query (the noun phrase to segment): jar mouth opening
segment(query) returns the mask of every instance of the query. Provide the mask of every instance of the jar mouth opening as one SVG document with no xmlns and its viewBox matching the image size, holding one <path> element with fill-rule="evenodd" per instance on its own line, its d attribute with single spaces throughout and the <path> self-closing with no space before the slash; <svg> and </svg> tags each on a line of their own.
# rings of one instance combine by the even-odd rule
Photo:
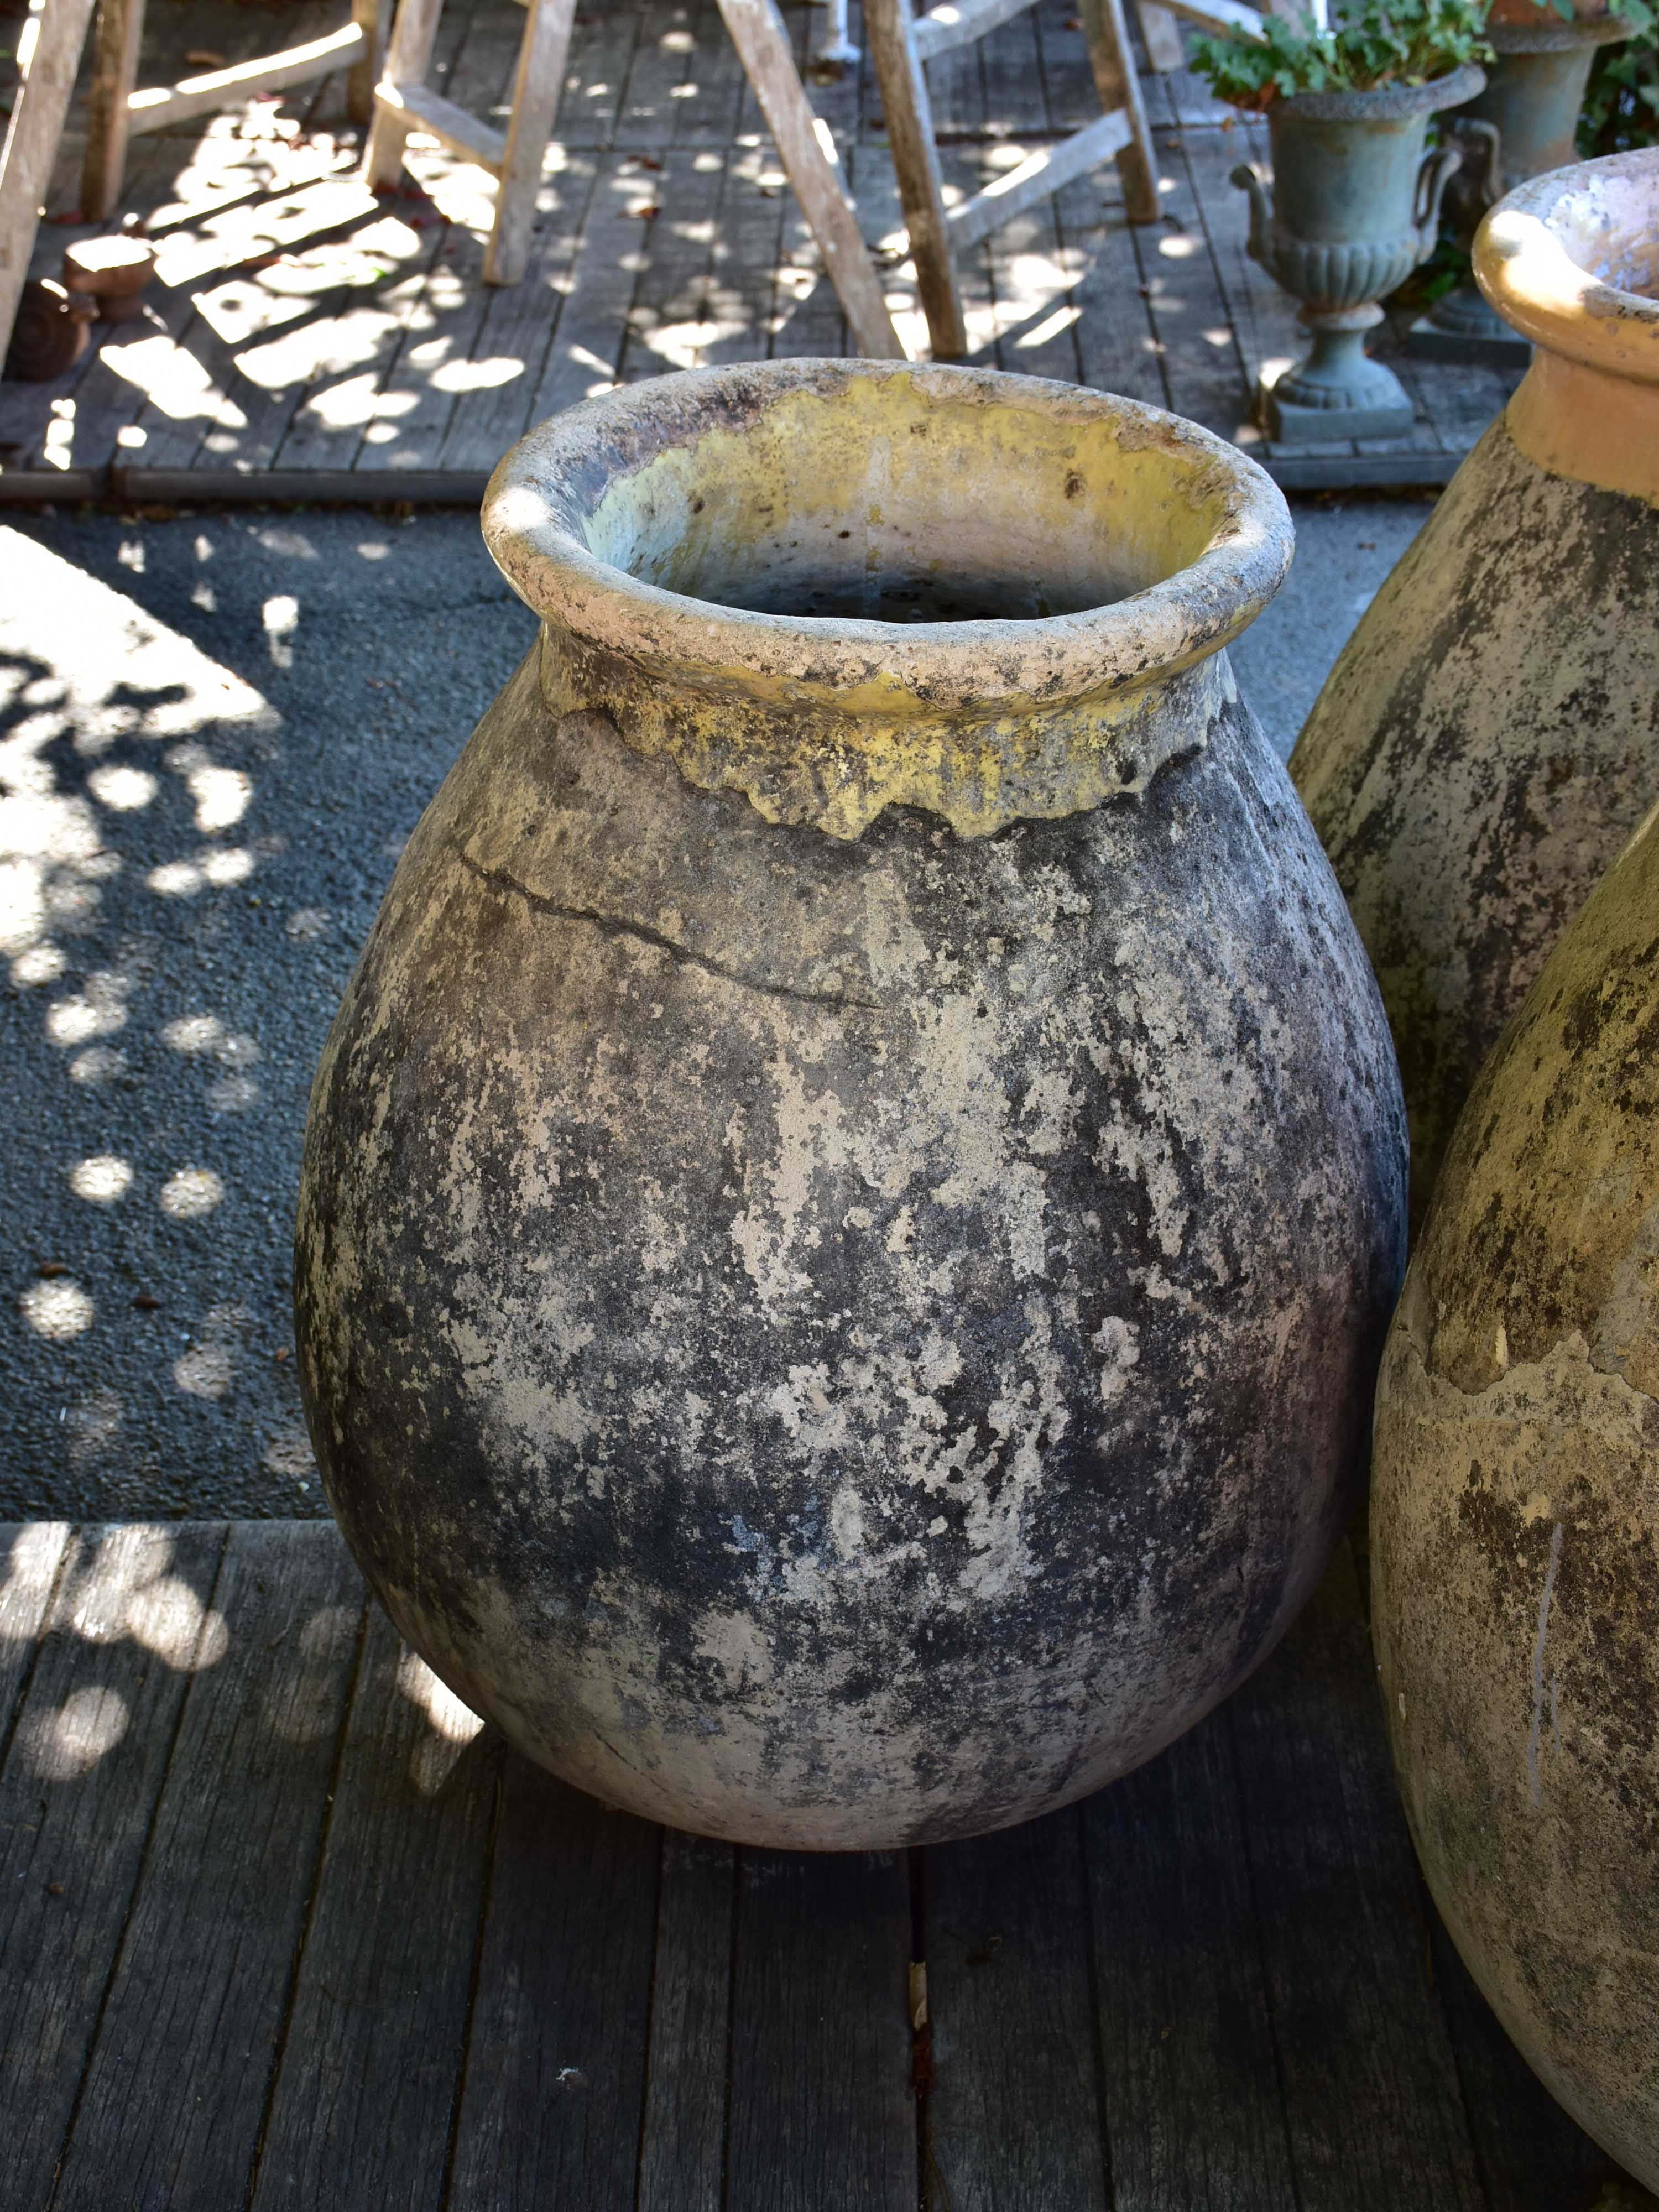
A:
<svg viewBox="0 0 1659 2212">
<path fill-rule="evenodd" d="M 1474 268 L 1480 287 L 1498 313 L 1522 334 L 1549 351 L 1637 382 L 1659 383 L 1659 149 L 1650 148 L 1580 164 L 1530 181 L 1500 200 L 1484 221 L 1474 246 Z"/>
<path fill-rule="evenodd" d="M 500 465 L 485 498 L 483 526 L 490 551 L 514 588 L 550 623 L 627 656 L 705 675 L 846 691 L 877 674 L 934 702 L 1097 690 L 1198 659 L 1239 633 L 1277 589 L 1291 555 L 1290 520 L 1277 487 L 1235 447 L 1160 410 L 1085 389 L 982 370 L 839 361 L 776 362 L 681 374 L 604 394 L 533 430 Z"/>
</svg>

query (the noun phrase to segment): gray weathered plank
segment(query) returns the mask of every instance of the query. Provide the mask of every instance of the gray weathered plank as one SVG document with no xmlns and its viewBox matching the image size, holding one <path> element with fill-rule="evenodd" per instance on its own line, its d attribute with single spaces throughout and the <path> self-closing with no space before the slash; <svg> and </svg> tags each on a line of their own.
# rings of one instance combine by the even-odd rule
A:
<svg viewBox="0 0 1659 2212">
<path fill-rule="evenodd" d="M 769 149 L 757 153 L 735 155 L 726 162 L 722 197 L 717 215 L 704 313 L 712 334 L 699 352 L 699 366 L 767 359 L 770 354 L 775 319 L 786 196 L 776 185 L 761 185 L 758 177 L 772 175 Z"/>
<path fill-rule="evenodd" d="M 459 2084 L 489 1849 L 499 1788 L 501 1746 L 403 1644 L 384 1614 L 373 1607 L 335 1792 L 329 1833 L 263 2136 L 252 2212 L 349 2212 L 441 2205 L 453 2112 Z"/>
<path fill-rule="evenodd" d="M 295 1952 L 306 1919 L 347 1699 L 356 1662 L 364 1601 L 362 1583 L 331 1523 L 233 1523 L 213 1601 L 228 1633 L 222 1657 L 191 1679 L 145 1860 L 54 2197 L 57 2212 L 108 2212 L 113 2176 L 132 2206 L 240 2204 L 248 2182 Z"/>
<path fill-rule="evenodd" d="M 3 1556 L 3 1577 L 0 1580 L 0 1759 L 10 1742 L 20 1698 L 36 1664 L 38 1640 L 45 1626 L 59 1578 L 66 1565 L 79 1553 L 68 1524 L 45 1521 L 27 1523 L 0 1523 L 0 1556 Z"/>
<path fill-rule="evenodd" d="M 1092 1988 L 1085 1875 L 1079 1817 L 1074 1808 L 990 1837 L 927 1852 L 922 1890 L 933 2072 L 925 2144 L 931 2155 L 927 2178 L 939 2205 L 965 2212 L 1107 2212 L 1113 2200 Z"/>
<path fill-rule="evenodd" d="M 1214 1716 L 1153 1761 L 1088 1800 L 1083 1808 L 1097 1982 L 1098 2023 L 1118 2203 L 1155 2212 L 1297 2212 L 1297 2198 L 1244 1849 L 1231 1739 L 1225 1716 Z"/>
<path fill-rule="evenodd" d="M 672 143 L 679 104 L 675 95 L 686 82 L 696 46 L 690 28 L 691 0 L 632 0 L 637 22 L 635 44 L 613 140 L 617 148 L 657 149 Z"/>
<path fill-rule="evenodd" d="M 914 2212 L 917 2201 L 916 2137 L 910 2082 L 911 2043 L 906 2009 L 910 1923 L 906 1862 L 901 1854 L 814 1856 L 744 1850 L 740 1861 L 726 2212 Z"/>
<path fill-rule="evenodd" d="M 673 104 L 672 143 L 722 149 L 736 144 L 747 82 L 738 52 L 727 32 L 716 0 L 694 0 L 689 27 L 692 41 L 685 73 Z"/>
<path fill-rule="evenodd" d="M 641 172 L 624 154 L 599 156 L 599 171 L 563 306 L 528 411 L 528 422 L 536 422 L 616 382 L 629 330 L 629 317 L 643 270 L 651 220 L 643 211 L 656 205 L 653 173 Z"/>
<path fill-rule="evenodd" d="M 1076 331 L 1079 311 L 1076 294 L 1083 271 L 1083 257 L 1077 246 L 1064 239 L 1057 202 L 1040 207 L 992 234 L 987 242 L 996 325 L 997 359 L 1004 369 L 1073 382 L 1083 380 Z M 1100 191 L 1100 180 L 1079 179 L 1081 186 Z"/>
<path fill-rule="evenodd" d="M 1346 1543 L 1292 1637 L 1237 1693 L 1227 1709 L 1237 1741 L 1249 1863 L 1283 2081 L 1300 2212 L 1356 2212 L 1383 2203 L 1433 2206 L 1436 2212 L 1482 2212 L 1485 2204 L 1445 2020 L 1431 1982 L 1417 1870 L 1391 1771 L 1352 1559 Z"/>
<path fill-rule="evenodd" d="M 659 170 L 641 178 L 641 191 L 658 210 L 647 228 L 645 259 L 629 314 L 621 376 L 629 382 L 677 368 L 697 366 L 726 161 L 677 149 L 663 155 Z"/>
<path fill-rule="evenodd" d="M 1249 404 L 1243 365 L 1218 274 L 1186 164 L 1180 132 L 1158 131 L 1154 137 L 1160 198 L 1164 212 L 1163 222 L 1137 228 L 1133 234 L 1147 294 L 1148 312 L 1158 338 L 1173 410 L 1233 439 L 1248 416 Z"/>
<path fill-rule="evenodd" d="M 1079 179 L 1057 202 L 1063 238 L 1085 261 L 1085 272 L 1075 289 L 1079 314 L 1073 329 L 1084 384 L 1162 407 L 1170 404 L 1158 336 L 1152 325 L 1132 227 L 1113 179 Z"/>
<path fill-rule="evenodd" d="M 633 2212 L 644 2093 L 644 2071 L 661 1832 L 567 1787 L 516 1757 L 507 1763 L 449 2197 L 454 2206 L 508 2212 L 566 2205 L 586 2212 Z"/>
<path fill-rule="evenodd" d="M 67 1539 L 68 1563 L 0 1784 L 0 2198 L 19 2207 L 46 2204 L 121 1941 L 191 1668 L 212 1656 L 222 1634 L 210 1613 L 225 1532 L 220 1524 L 190 1523 L 176 1530 L 152 1525 L 82 1532 Z M 51 1589 L 50 1553 L 68 1534 L 44 1524 L 12 1542 L 12 1570 L 0 1599 L 0 1624 L 19 1635 L 1 1647 L 9 1674 L 33 1649 L 29 1616 L 36 1592 Z"/>
<path fill-rule="evenodd" d="M 591 154 L 567 153 L 556 173 L 544 179 L 529 266 L 518 285 L 493 291 L 473 348 L 482 379 L 454 411 L 435 462 L 440 471 L 489 471 L 532 423 L 529 412 L 566 311 L 584 226 L 593 201 L 599 160 Z M 520 373 L 494 380 L 492 367 L 518 362 Z"/>
<path fill-rule="evenodd" d="M 722 2212 L 731 2020 L 732 1940 L 736 1905 L 734 1850 L 730 1844 L 668 1832 L 664 1835 L 637 2212 Z"/>
</svg>

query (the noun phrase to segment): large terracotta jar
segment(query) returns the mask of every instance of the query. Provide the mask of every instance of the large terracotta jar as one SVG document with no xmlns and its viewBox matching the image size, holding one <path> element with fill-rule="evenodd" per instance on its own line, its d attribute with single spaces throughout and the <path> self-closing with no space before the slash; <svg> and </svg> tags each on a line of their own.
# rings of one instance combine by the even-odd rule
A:
<svg viewBox="0 0 1659 2212">
<path fill-rule="evenodd" d="M 1412 1123 L 1413 1222 L 1419 1219 L 1468 1085 L 1556 939 L 1659 791 L 1659 151 L 1617 155 L 1534 180 L 1500 202 L 1478 234 L 1475 271 L 1492 305 L 1537 349 L 1522 386 L 1467 459 L 1344 649 L 1302 732 L 1290 765 L 1373 959 L 1395 1031 Z"/>
<path fill-rule="evenodd" d="M 1659 2188 L 1659 827 L 1651 817 L 1548 960 L 1468 1102 L 1413 1260 L 1378 1384 L 1372 1505 L 1373 1613 L 1388 1720 L 1412 1831 L 1435 1899 L 1465 1960 L 1508 2031 L 1557 2100 L 1649 2188 Z"/>
<path fill-rule="evenodd" d="M 1376 986 L 1316 838 L 1237 690 L 1224 648 L 1277 587 L 1291 545 L 1277 489 L 1231 447 L 1157 411 L 1075 388 L 968 371 L 811 362 L 691 374 L 596 398 L 534 433 L 502 463 L 484 507 L 490 549 L 544 628 L 413 836 L 332 1030 L 313 1092 L 298 1238 L 299 1326 L 313 1434 L 333 1510 L 394 1621 L 459 1694 L 534 1758 L 610 1801 L 684 1826 L 778 1845 L 873 1847 L 988 1829 L 1073 1800 L 1150 1755 L 1224 1695 L 1267 1651 L 1314 1585 L 1355 1496 L 1372 1382 L 1403 1251 L 1403 1107 Z"/>
</svg>

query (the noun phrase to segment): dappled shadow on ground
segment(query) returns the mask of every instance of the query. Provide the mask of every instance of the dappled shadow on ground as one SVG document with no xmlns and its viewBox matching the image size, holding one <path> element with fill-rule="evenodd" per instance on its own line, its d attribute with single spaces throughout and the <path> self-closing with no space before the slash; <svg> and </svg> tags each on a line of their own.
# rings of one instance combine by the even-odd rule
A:
<svg viewBox="0 0 1659 2212">
<path fill-rule="evenodd" d="M 491 570 L 467 516 L 398 526 L 353 514 L 0 525 L 0 557 L 9 586 L 0 621 L 0 1104 L 6 1123 L 5 1319 L 0 1324 L 0 1511 L 15 1515 L 321 1510 L 293 1376 L 289 1243 L 306 1092 L 332 1008 L 408 832 L 477 717 L 528 643 L 534 625 Z"/>
</svg>

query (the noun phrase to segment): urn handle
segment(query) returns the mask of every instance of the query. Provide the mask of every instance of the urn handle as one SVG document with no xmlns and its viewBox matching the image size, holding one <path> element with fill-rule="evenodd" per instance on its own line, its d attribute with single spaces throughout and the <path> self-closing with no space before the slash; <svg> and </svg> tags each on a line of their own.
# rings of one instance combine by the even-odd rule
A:
<svg viewBox="0 0 1659 2212">
<path fill-rule="evenodd" d="M 1433 252 L 1438 228 L 1441 203 L 1448 185 L 1462 167 L 1462 150 L 1453 147 L 1431 150 L 1425 154 L 1418 175 L 1414 220 L 1418 234 L 1418 257 L 1419 263 Z"/>
<path fill-rule="evenodd" d="M 1473 183 L 1480 194 L 1484 212 L 1503 197 L 1505 190 L 1499 127 L 1487 119 L 1457 116 L 1448 119 L 1443 129 L 1447 129 L 1454 144 L 1461 144 L 1466 166 L 1473 170 Z"/>
<path fill-rule="evenodd" d="M 1248 252 L 1261 264 L 1268 268 L 1267 243 L 1271 210 L 1264 183 L 1259 169 L 1253 164 L 1238 164 L 1230 173 L 1229 182 L 1235 187 L 1249 193 L 1250 204 Z"/>
</svg>

